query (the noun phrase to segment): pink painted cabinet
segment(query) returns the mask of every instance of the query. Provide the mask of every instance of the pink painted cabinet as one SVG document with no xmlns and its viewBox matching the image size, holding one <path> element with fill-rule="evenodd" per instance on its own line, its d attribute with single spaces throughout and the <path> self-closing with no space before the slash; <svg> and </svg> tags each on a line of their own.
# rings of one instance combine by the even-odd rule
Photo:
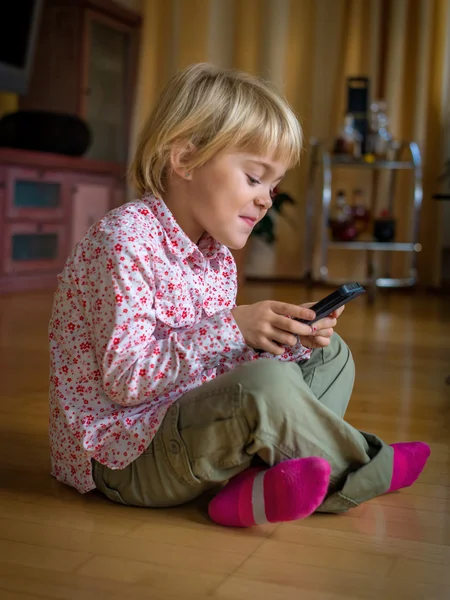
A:
<svg viewBox="0 0 450 600">
<path fill-rule="evenodd" d="M 88 229 L 106 214 L 112 206 L 113 192 L 113 186 L 111 181 L 107 178 L 87 179 L 88 180 L 78 179 L 71 185 L 72 194 L 71 202 L 72 206 L 71 231 L 71 242 L 72 246 L 79 242 L 84 236 Z"/>
<path fill-rule="evenodd" d="M 71 159 L 33 153 L 0 150 L 0 292 L 25 290 L 46 287 L 54 287 L 57 275 L 61 270 L 72 248 L 85 234 L 90 227 L 116 205 L 122 202 L 124 195 L 123 177 L 118 176 L 117 165 L 109 165 L 112 172 L 108 172 L 108 163 L 97 163 L 83 159 Z"/>
</svg>

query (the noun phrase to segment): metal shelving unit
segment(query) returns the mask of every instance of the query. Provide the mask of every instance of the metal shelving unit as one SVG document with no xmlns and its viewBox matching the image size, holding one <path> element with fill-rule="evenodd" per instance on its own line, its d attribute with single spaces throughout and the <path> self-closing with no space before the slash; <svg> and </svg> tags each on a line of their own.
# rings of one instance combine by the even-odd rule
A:
<svg viewBox="0 0 450 600">
<path fill-rule="evenodd" d="M 323 150 L 321 144 L 313 141 L 309 171 L 306 216 L 307 220 L 306 235 L 306 279 L 311 282 L 318 281 L 325 283 L 341 284 L 340 280 L 335 279 L 331 280 L 328 275 L 328 252 L 334 249 L 367 251 L 366 265 L 367 279 L 362 283 L 376 287 L 403 287 L 416 285 L 417 277 L 416 263 L 417 253 L 421 251 L 421 245 L 418 240 L 421 208 L 423 195 L 421 158 L 418 145 L 414 142 L 402 143 L 398 151 L 396 158 L 407 153 L 409 160 L 376 161 L 371 163 L 363 160 L 353 160 L 343 156 L 331 154 Z M 331 240 L 329 234 L 329 214 L 332 197 L 332 178 L 334 169 L 369 169 L 376 175 L 383 171 L 390 171 L 389 192 L 386 207 L 393 213 L 396 175 L 401 170 L 412 171 L 413 179 L 411 240 L 385 243 L 372 240 L 359 240 L 351 242 L 339 242 Z M 409 275 L 402 278 L 394 278 L 389 275 L 384 277 L 376 277 L 373 264 L 373 252 L 385 252 L 389 257 L 391 252 L 410 252 Z M 314 248 L 316 244 L 314 233 L 314 216 L 317 205 L 316 182 L 319 168 L 321 172 L 321 211 L 319 229 L 319 245 L 320 259 L 319 276 L 315 278 L 313 271 Z M 371 201 L 372 214 L 376 211 L 374 194 Z M 388 257 L 384 266 L 388 271 L 390 263 Z"/>
</svg>

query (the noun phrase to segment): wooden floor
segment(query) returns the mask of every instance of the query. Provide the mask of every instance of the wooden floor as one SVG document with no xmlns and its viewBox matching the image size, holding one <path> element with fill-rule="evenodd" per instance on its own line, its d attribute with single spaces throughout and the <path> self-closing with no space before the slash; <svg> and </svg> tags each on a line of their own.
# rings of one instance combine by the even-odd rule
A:
<svg viewBox="0 0 450 600">
<path fill-rule="evenodd" d="M 450 371 L 450 299 L 387 292 L 377 299 L 374 307 L 368 307 L 362 298 L 346 308 L 339 330 L 353 350 L 358 372 L 354 396 L 347 417 L 354 426 L 379 434 L 388 442 L 421 439 L 432 444 L 432 456 L 423 477 L 413 488 L 377 499 L 342 516 L 316 515 L 302 522 L 242 530 L 225 529 L 208 522 L 203 501 L 179 509 L 161 510 L 136 509 L 113 505 L 95 493 L 83 496 L 50 478 L 47 436 L 47 325 L 52 295 L 46 293 L 0 297 L 0 600 L 31 600 L 37 598 L 73 600 L 203 599 L 209 597 L 238 600 L 352 600 L 361 599 L 406 600 L 450 600 L 450 389 L 444 382 Z M 297 286 L 253 286 L 244 290 L 242 301 L 251 302 L 269 297 L 298 302 L 322 297 L 322 290 L 311 296 Z"/>
</svg>

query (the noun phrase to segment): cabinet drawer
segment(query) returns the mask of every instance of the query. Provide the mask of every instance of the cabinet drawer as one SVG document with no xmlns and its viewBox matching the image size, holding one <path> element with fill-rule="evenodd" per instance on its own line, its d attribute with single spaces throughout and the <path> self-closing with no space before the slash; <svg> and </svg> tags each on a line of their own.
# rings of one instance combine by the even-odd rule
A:
<svg viewBox="0 0 450 600">
<path fill-rule="evenodd" d="M 22 220 L 45 221 L 60 220 L 65 217 L 67 205 L 67 186 L 66 179 L 63 173 L 44 170 L 23 168 L 11 168 L 7 170 L 5 195 L 6 199 L 6 218 L 12 220 Z"/>
<path fill-rule="evenodd" d="M 3 269 L 5 273 L 32 273 L 38 271 L 50 271 L 60 269 L 65 262 L 67 251 L 67 229 L 65 225 L 49 223 L 29 223 L 25 222 L 6 225 L 3 230 L 4 238 Z"/>
</svg>

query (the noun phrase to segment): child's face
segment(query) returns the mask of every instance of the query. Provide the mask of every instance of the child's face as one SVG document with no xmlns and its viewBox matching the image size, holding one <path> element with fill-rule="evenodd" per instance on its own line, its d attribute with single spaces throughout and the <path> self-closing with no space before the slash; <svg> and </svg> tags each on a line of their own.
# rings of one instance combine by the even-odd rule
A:
<svg viewBox="0 0 450 600">
<path fill-rule="evenodd" d="M 201 236 L 206 231 L 216 240 L 232 249 L 238 249 L 243 247 L 256 223 L 262 219 L 272 204 L 271 196 L 275 187 L 285 174 L 286 165 L 268 156 L 236 151 L 220 152 L 204 166 L 193 171 L 188 186 L 190 200 L 185 206 L 189 206 L 191 222 Z"/>
</svg>

